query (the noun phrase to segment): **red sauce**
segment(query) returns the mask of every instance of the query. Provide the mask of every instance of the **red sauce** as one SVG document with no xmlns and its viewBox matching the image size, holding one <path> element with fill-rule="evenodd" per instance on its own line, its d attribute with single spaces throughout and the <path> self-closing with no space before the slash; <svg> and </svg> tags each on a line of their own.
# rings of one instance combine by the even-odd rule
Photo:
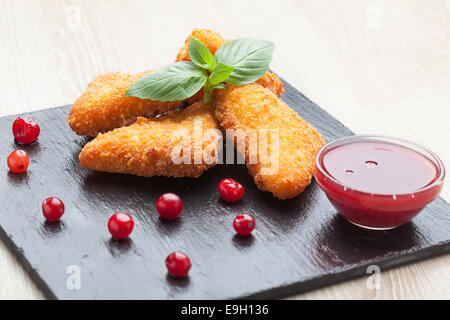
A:
<svg viewBox="0 0 450 320">
<path fill-rule="evenodd" d="M 330 175 L 343 184 L 350 188 L 371 193 L 384 194 L 396 194 L 411 193 L 428 185 L 436 179 L 436 166 L 427 158 L 423 155 L 411 149 L 389 143 L 369 142 L 354 142 L 330 150 L 324 155 L 323 162 L 325 169 Z"/>
<path fill-rule="evenodd" d="M 348 143 L 329 144 L 322 149 L 316 160 L 316 180 L 319 185 L 326 193 L 333 206 L 349 221 L 360 226 L 375 229 L 388 229 L 396 227 L 409 221 L 422 210 L 424 206 L 436 198 L 442 187 L 443 176 L 443 168 L 439 159 L 435 159 L 433 154 L 410 148 L 404 144 L 398 144 L 378 139 L 360 138 L 354 136 L 342 140 L 349 139 Z"/>
</svg>

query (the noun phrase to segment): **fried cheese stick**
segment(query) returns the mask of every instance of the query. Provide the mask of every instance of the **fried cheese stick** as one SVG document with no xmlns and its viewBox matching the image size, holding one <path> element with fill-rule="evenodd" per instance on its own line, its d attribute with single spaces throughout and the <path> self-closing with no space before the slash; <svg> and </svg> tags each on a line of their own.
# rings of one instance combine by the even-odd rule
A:
<svg viewBox="0 0 450 320">
<path fill-rule="evenodd" d="M 184 102 L 178 101 L 166 102 L 156 101 L 134 97 L 125 97 L 126 90 L 132 86 L 134 82 L 151 71 L 136 74 L 118 73 L 108 73 L 97 76 L 88 86 L 84 93 L 74 102 L 68 118 L 69 126 L 79 135 L 86 135 L 94 137 L 99 133 L 103 133 L 114 129 L 134 123 L 139 116 L 150 117 L 157 115 L 181 106 Z"/>
<path fill-rule="evenodd" d="M 104 133 L 114 129 L 134 123 L 139 116 L 144 117 L 152 117 L 174 109 L 182 105 L 183 101 L 162 102 L 134 97 L 125 97 L 126 90 L 133 85 L 135 81 L 149 73 L 151 71 L 146 71 L 138 74 L 116 73 L 108 73 L 97 76 L 88 86 L 84 93 L 74 103 L 70 112 L 68 119 L 69 124 L 73 131 L 79 135 L 87 135 L 92 137 L 96 137 L 98 133 Z M 210 51 L 214 54 L 217 50 L 225 41 L 220 35 L 209 30 L 201 29 L 195 29 L 191 34 L 198 39 L 208 47 Z M 279 78 L 268 70 L 265 75 L 256 82 L 273 91 L 279 97 L 283 91 L 283 86 Z M 176 61 L 190 61 L 189 52 L 189 45 L 190 35 L 187 39 L 184 46 L 178 54 Z M 203 99 L 203 90 L 186 100 L 187 103 L 192 104 Z"/>
<path fill-rule="evenodd" d="M 220 95 L 217 104 L 215 114 L 220 125 L 227 130 L 227 137 L 231 131 L 237 150 L 245 154 L 245 160 L 250 173 L 254 178 L 255 183 L 260 190 L 271 192 L 276 198 L 283 199 L 296 197 L 310 184 L 314 168 L 314 158 L 319 149 L 323 146 L 324 142 L 319 133 L 271 91 L 258 84 L 250 84 L 237 87 L 230 87 Z M 255 133 L 258 137 L 258 146 L 250 145 L 251 138 Z M 265 145 L 262 143 L 264 136 L 267 136 Z"/>
<path fill-rule="evenodd" d="M 172 111 L 162 117 L 149 119 L 139 117 L 135 123 L 127 127 L 119 128 L 104 134 L 100 134 L 86 145 L 79 156 L 81 166 L 99 171 L 130 174 L 148 177 L 157 176 L 180 177 L 198 177 L 206 170 L 212 167 L 217 163 L 219 150 L 222 146 L 222 135 L 215 119 L 213 106 L 199 102 L 183 110 Z"/>
</svg>

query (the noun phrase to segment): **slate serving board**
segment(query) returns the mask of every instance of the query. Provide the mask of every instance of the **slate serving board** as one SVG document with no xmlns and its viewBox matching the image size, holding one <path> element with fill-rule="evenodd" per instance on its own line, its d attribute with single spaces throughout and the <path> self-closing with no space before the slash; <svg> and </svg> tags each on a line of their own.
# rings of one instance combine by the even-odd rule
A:
<svg viewBox="0 0 450 320">
<path fill-rule="evenodd" d="M 370 231 L 353 226 L 338 215 L 316 184 L 312 183 L 301 196 L 291 200 L 277 200 L 267 193 L 258 191 L 244 165 L 218 165 L 197 179 L 144 178 L 126 175 L 100 173 L 81 168 L 78 162 L 78 154 L 88 139 L 77 136 L 71 131 L 66 121 L 70 105 L 26 114 L 37 120 L 42 128 L 38 143 L 20 147 L 29 153 L 31 160 L 29 170 L 24 174 L 9 173 L 6 164 L 0 168 L 0 193 L 2 197 L 0 212 L 0 236 L 28 271 L 33 279 L 48 298 L 71 299 L 217 299 L 240 298 L 276 298 L 334 283 L 365 274 L 367 266 L 375 264 L 384 269 L 450 251 L 450 205 L 441 198 L 437 199 L 410 223 L 392 231 Z M 284 82 L 286 91 L 282 98 L 302 116 L 319 130 L 328 141 L 353 133 L 287 83 Z M 180 219 L 170 222 L 159 219 L 155 209 L 156 199 L 164 192 L 176 192 L 183 199 L 185 209 Z M 107 230 L 107 219 L 116 211 L 130 212 L 135 220 L 135 228 L 129 240 L 118 241 L 111 238 Z M 190 255 L 193 265 L 188 278 L 176 279 L 167 276 L 164 260 L 169 253 L 180 249 Z M 235 178 L 246 187 L 246 196 L 234 205 L 223 202 L 217 191 L 217 182 L 226 177 Z M 65 202 L 66 212 L 59 223 L 46 223 L 41 212 L 41 203 L 48 196 L 58 196 Z M 232 227 L 232 219 L 240 212 L 250 213 L 256 218 L 256 229 L 251 237 L 236 236 Z M 3 160 L 16 146 L 11 132 L 11 125 L 16 116 L 8 116 L 0 119 L 0 149 Z M 69 289 L 66 282 L 71 282 L 76 271 L 80 271 L 80 289 Z"/>
</svg>

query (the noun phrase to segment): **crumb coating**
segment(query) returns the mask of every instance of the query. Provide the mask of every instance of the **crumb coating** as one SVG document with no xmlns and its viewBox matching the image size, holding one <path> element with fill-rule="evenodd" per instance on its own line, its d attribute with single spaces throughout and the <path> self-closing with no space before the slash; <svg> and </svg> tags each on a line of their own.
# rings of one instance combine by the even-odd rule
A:
<svg viewBox="0 0 450 320">
<path fill-rule="evenodd" d="M 73 131 L 79 135 L 87 135 L 95 138 L 99 133 L 104 133 L 114 129 L 134 123 L 139 116 L 144 117 L 152 117 L 176 108 L 180 106 L 184 102 L 178 101 L 166 102 L 156 101 L 134 97 L 125 97 L 126 90 L 133 85 L 135 81 L 149 73 L 151 71 L 147 71 L 138 74 L 116 73 L 112 73 L 102 74 L 98 76 L 90 83 L 85 91 L 74 103 L 70 112 L 68 119 L 69 124 Z M 185 46 L 181 49 L 177 56 L 177 61 L 190 61 L 189 52 L 189 41 L 191 36 L 194 36 L 207 46 L 213 55 L 225 41 L 220 34 L 204 29 L 195 29 L 185 42 Z M 265 75 L 256 82 L 273 91 L 277 96 L 281 96 L 284 91 L 282 83 L 276 75 L 268 71 Z M 202 90 L 186 100 L 189 105 L 202 100 L 203 96 L 203 90 Z"/>
<path fill-rule="evenodd" d="M 104 134 L 100 134 L 86 145 L 79 156 L 81 166 L 99 171 L 130 174 L 148 177 L 157 176 L 180 177 L 198 177 L 206 170 L 214 166 L 217 162 L 219 152 L 222 145 L 222 135 L 215 119 L 213 106 L 204 106 L 199 102 L 187 108 L 179 111 L 172 111 L 163 117 L 148 119 L 139 117 L 135 123 L 127 127 L 123 127 Z M 173 158 L 174 153 L 179 156 L 189 159 L 190 163 L 185 162 L 180 164 L 174 163 Z M 201 140 L 195 139 L 199 132 L 204 136 Z M 183 152 L 179 149 L 183 145 Z"/>
<path fill-rule="evenodd" d="M 189 53 L 189 45 L 191 36 L 195 38 L 204 44 L 210 51 L 214 55 L 219 48 L 221 47 L 225 40 L 220 34 L 207 29 L 194 29 L 191 34 L 187 38 L 185 41 L 185 45 L 181 48 L 177 55 L 176 61 L 191 61 Z"/>
<path fill-rule="evenodd" d="M 271 91 L 258 84 L 250 84 L 237 87 L 230 87 L 218 100 L 215 113 L 219 124 L 225 129 L 231 129 L 238 130 L 236 136 L 241 132 L 248 137 L 254 129 L 268 129 L 269 145 L 263 156 L 257 149 L 257 161 L 249 164 L 250 151 L 247 143 L 245 143 L 245 158 L 249 172 L 254 178 L 256 184 L 260 190 L 271 192 L 276 198 L 283 199 L 296 197 L 310 184 L 314 169 L 314 161 L 316 153 L 325 144 L 318 131 L 300 117 L 297 113 L 282 101 Z M 270 156 L 278 154 L 278 167 L 270 163 Z M 272 133 L 273 129 L 278 130 L 278 147 L 271 141 L 275 141 Z M 242 145 L 236 146 L 238 151 L 244 149 Z M 271 172 L 275 166 L 278 170 Z M 235 139 L 236 144 L 239 139 Z"/>
<path fill-rule="evenodd" d="M 147 71 L 138 74 L 116 73 L 112 73 L 102 74 L 96 77 L 88 86 L 84 93 L 74 102 L 68 118 L 69 126 L 79 135 L 87 135 L 92 137 L 96 137 L 98 133 L 103 133 L 124 126 L 134 123 L 139 116 L 150 117 L 166 112 L 179 106 L 183 103 L 178 101 L 170 102 L 166 102 L 156 101 L 134 97 L 125 97 L 126 90 L 133 85 L 135 81 L 149 73 L 151 71 Z"/>
</svg>

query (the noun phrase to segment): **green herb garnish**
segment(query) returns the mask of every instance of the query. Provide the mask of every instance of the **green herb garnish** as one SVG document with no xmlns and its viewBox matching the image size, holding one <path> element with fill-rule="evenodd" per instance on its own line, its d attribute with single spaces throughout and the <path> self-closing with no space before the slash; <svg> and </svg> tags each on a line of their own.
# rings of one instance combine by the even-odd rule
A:
<svg viewBox="0 0 450 320">
<path fill-rule="evenodd" d="M 225 83 L 232 85 L 242 85 L 254 82 L 262 77 L 268 69 L 273 54 L 274 46 L 271 42 L 250 38 L 245 38 L 228 41 L 221 46 L 213 57 L 208 48 L 196 38 L 190 37 L 189 53 L 192 61 L 177 62 L 161 68 L 138 80 L 127 90 L 126 95 L 146 99 L 165 101 L 185 100 L 204 88 L 204 94 L 203 103 L 207 104 L 212 101 L 212 89 L 226 89 Z"/>
</svg>

